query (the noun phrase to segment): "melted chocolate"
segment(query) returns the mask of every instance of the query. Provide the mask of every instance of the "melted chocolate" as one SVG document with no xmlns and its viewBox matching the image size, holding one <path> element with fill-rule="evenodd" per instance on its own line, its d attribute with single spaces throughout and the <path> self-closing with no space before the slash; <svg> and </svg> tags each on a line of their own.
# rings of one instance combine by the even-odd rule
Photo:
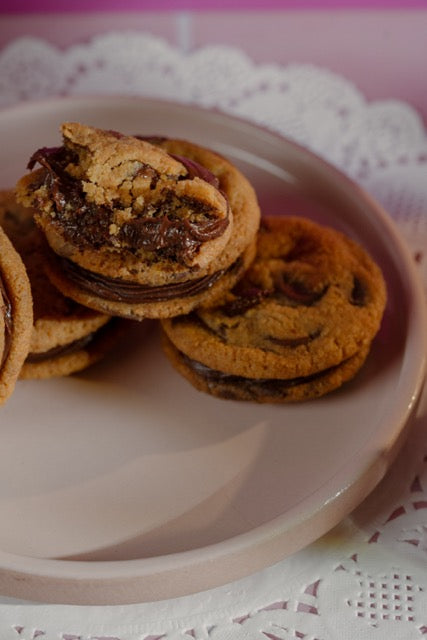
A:
<svg viewBox="0 0 427 640">
<path fill-rule="evenodd" d="M 187 172 L 185 179 L 192 179 L 197 176 L 212 185 L 219 190 L 219 179 L 209 170 L 198 162 L 187 157 L 170 153 L 168 155 L 178 161 L 186 168 Z M 154 145 L 160 145 L 169 139 L 167 137 L 157 136 L 150 136 L 134 135 L 135 138 L 148 142 Z"/>
<path fill-rule="evenodd" d="M 268 298 L 273 299 L 280 304 L 296 306 L 312 306 L 324 296 L 328 288 L 327 284 L 319 291 L 310 290 L 305 284 L 294 279 L 291 279 L 282 273 L 276 275 L 274 282 L 274 290 L 270 291 L 265 289 L 261 289 L 244 280 L 240 281 L 232 290 L 235 298 L 223 305 L 219 310 L 228 317 L 232 317 L 242 315 L 248 310 L 253 308 Z"/>
<path fill-rule="evenodd" d="M 165 191 L 157 202 L 150 204 L 150 213 L 142 211 L 138 217 L 122 226 L 116 236 L 110 235 L 110 225 L 114 224 L 114 210 L 106 206 L 96 205 L 86 200 L 81 181 L 72 177 L 66 170 L 68 163 L 78 163 L 78 156 L 66 147 L 44 147 L 32 154 L 27 168 L 32 169 L 37 162 L 45 169 L 44 185 L 54 205 L 55 216 L 54 223 L 60 225 L 62 234 L 66 240 L 81 248 L 90 247 L 96 249 L 106 246 L 116 246 L 117 240 L 130 251 L 135 252 L 142 249 L 155 252 L 164 259 L 177 259 L 185 262 L 191 260 L 204 242 L 215 239 L 223 234 L 229 223 L 228 215 L 220 220 L 212 216 L 212 207 L 203 201 L 187 196 L 177 197 L 171 189 Z M 187 175 L 179 179 L 193 179 L 196 175 L 218 189 L 219 181 L 208 169 L 189 159 L 175 156 L 187 168 Z M 135 173 L 150 178 L 150 189 L 154 189 L 160 177 L 157 171 L 150 166 L 145 164 Z M 183 206 L 200 214 L 204 220 L 193 222 L 178 215 L 175 209 Z"/>
<path fill-rule="evenodd" d="M 207 182 L 213 186 L 217 189 L 219 189 L 219 179 L 210 171 L 205 167 L 199 163 L 186 157 L 178 155 L 172 154 L 168 154 L 182 164 L 186 168 L 187 172 L 185 179 L 193 179 L 194 177 L 198 177 Z"/>
<path fill-rule="evenodd" d="M 0 278 L 0 292 L 3 303 L 4 331 L 4 345 L 3 352 L 0 359 L 0 371 L 3 366 L 9 354 L 12 340 L 13 324 L 13 310 L 11 302 L 6 290 L 3 280 Z"/>
<path fill-rule="evenodd" d="M 32 169 L 37 162 L 45 169 L 44 184 L 53 203 L 56 216 L 55 223 L 60 224 L 64 238 L 81 247 L 90 246 L 96 249 L 100 248 L 111 241 L 109 230 L 112 219 L 112 211 L 107 208 L 86 202 L 81 182 L 68 174 L 65 169 L 70 162 L 77 163 L 77 156 L 64 147 L 56 147 L 52 148 L 41 148 L 32 155 L 27 168 Z"/>
<path fill-rule="evenodd" d="M 42 147 L 32 154 L 28 163 L 27 168 L 31 171 L 37 163 L 44 167 L 49 169 L 53 161 L 52 169 L 58 162 L 59 157 L 65 153 L 65 147 Z"/>
<path fill-rule="evenodd" d="M 148 135 L 146 136 L 138 134 L 134 134 L 133 137 L 150 143 L 151 144 L 155 145 L 159 145 L 168 140 L 169 139 L 165 136 L 157 135 Z"/>
<path fill-rule="evenodd" d="M 217 237 L 223 233 L 229 223 L 228 218 L 216 220 L 204 220 L 203 222 L 193 223 L 188 219 L 182 219 L 174 218 L 172 213 L 173 205 L 169 202 L 175 198 L 172 194 L 163 201 L 162 210 L 166 214 L 155 218 L 141 216 L 123 225 L 118 236 L 125 245 L 133 250 L 142 249 L 157 252 L 168 258 L 179 256 L 189 259 L 196 254 L 201 244 Z M 191 208 L 197 208 L 199 212 L 209 214 L 208 210 L 204 211 L 201 203 L 192 198 L 182 197 L 179 202 Z M 172 214 L 167 215 L 169 208 Z"/>
<path fill-rule="evenodd" d="M 83 268 L 65 258 L 60 258 L 61 267 L 68 279 L 84 290 L 106 300 L 131 303 L 146 303 L 172 300 L 176 298 L 194 296 L 208 289 L 224 274 L 225 270 L 218 271 L 213 274 L 201 278 L 173 284 L 153 287 L 115 278 L 106 277 Z M 237 268 L 237 261 L 229 269 Z"/>
</svg>

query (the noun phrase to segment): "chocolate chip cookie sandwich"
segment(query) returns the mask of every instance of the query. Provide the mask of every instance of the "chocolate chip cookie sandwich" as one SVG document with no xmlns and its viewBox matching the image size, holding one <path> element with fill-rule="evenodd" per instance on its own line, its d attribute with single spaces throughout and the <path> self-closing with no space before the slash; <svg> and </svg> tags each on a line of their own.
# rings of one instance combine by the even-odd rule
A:
<svg viewBox="0 0 427 640">
<path fill-rule="evenodd" d="M 162 321 L 165 351 L 176 368 L 198 389 L 219 397 L 262 402 L 290 402 L 316 398 L 338 388 L 358 372 L 370 351 L 372 341 L 379 330 L 386 302 L 386 286 L 380 269 L 363 248 L 339 232 L 303 218 L 293 217 L 270 217 L 262 220 L 259 234 L 256 258 L 239 283 L 214 307 L 195 310 L 190 314 Z"/>
<path fill-rule="evenodd" d="M 89 309 L 65 297 L 51 284 L 44 271 L 44 240 L 34 222 L 32 210 L 18 204 L 12 191 L 1 191 L 0 196 L 0 225 L 19 254 L 24 264 L 29 280 L 33 302 L 33 321 L 31 315 L 30 340 L 20 374 L 20 378 L 43 378 L 66 375 L 79 371 L 103 357 L 115 343 L 120 330 L 118 321 L 105 314 Z"/>
<path fill-rule="evenodd" d="M 21 203 L 36 210 L 35 218 L 50 247 L 48 273 L 52 281 L 66 296 L 100 312 L 137 319 L 167 317 L 189 312 L 197 306 L 212 302 L 235 284 L 254 257 L 256 233 L 259 225 L 259 208 L 254 190 L 240 171 L 222 157 L 209 150 L 185 141 L 124 135 L 76 123 L 64 123 L 62 127 L 63 145 L 56 148 L 38 149 L 29 161 L 30 172 L 17 184 L 17 196 Z"/>
<path fill-rule="evenodd" d="M 30 285 L 25 268 L 20 257 L 4 232 L 0 227 L 0 405 L 4 404 L 13 391 L 24 361 L 29 349 L 33 323 L 32 302 Z"/>
</svg>

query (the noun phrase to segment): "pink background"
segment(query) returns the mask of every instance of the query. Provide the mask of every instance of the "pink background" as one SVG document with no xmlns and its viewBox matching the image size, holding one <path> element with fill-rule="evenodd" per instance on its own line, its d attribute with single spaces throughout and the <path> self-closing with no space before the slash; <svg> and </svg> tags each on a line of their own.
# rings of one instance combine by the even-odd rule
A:
<svg viewBox="0 0 427 640">
<path fill-rule="evenodd" d="M 303 0 L 298 6 L 321 6 L 322 9 L 296 10 L 297 0 L 279 3 L 270 1 L 266 6 L 289 6 L 292 10 L 178 11 L 126 11 L 78 12 L 79 0 L 72 3 L 73 13 L 3 13 L 0 17 L 0 49 L 16 38 L 23 36 L 41 37 L 58 47 L 67 47 L 76 42 L 84 42 L 96 35 L 115 30 L 133 30 L 152 33 L 167 40 L 185 52 L 209 44 L 225 44 L 242 49 L 256 62 L 288 64 L 293 62 L 320 65 L 347 77 L 370 99 L 401 99 L 413 105 L 427 124 L 427 84 L 425 80 L 427 52 L 427 0 L 410 2 L 357 2 L 344 4 L 322 0 Z M 180 3 L 164 0 L 150 0 L 143 2 L 124 0 L 122 6 L 156 7 L 180 6 Z M 14 0 L 2 4 L 3 10 L 14 6 L 16 11 L 30 5 L 39 9 L 46 7 L 51 0 L 43 0 L 37 3 Z M 104 8 L 117 7 L 120 2 L 111 0 L 109 3 L 85 3 L 86 9 L 98 5 Z M 186 2 L 185 6 L 221 6 L 221 1 L 206 3 Z M 404 4 L 405 9 L 379 8 L 368 10 L 362 6 L 395 6 Z M 342 9 L 329 9 L 330 5 L 340 5 Z M 65 4 L 55 2 L 57 10 Z M 360 8 L 347 8 L 353 4 Z M 253 5 L 262 3 L 253 0 Z"/>
<path fill-rule="evenodd" d="M 50 11 L 54 12 L 103 11 L 132 11 L 189 10 L 194 11 L 231 9 L 240 10 L 256 9 L 260 10 L 313 9 L 341 9 L 362 8 L 367 9 L 380 8 L 385 9 L 396 8 L 400 9 L 421 8 L 426 8 L 426 0 L 281 0 L 230 0 L 75 0 L 71 2 L 59 0 L 3 0 L 0 11 L 4 13 L 36 13 Z"/>
</svg>

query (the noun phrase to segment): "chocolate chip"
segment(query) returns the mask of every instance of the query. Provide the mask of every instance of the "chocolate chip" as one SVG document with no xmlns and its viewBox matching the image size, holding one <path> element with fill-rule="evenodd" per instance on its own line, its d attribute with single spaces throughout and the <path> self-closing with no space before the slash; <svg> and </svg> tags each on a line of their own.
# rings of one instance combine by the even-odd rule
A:
<svg viewBox="0 0 427 640">
<path fill-rule="evenodd" d="M 355 306 L 361 306 L 359 307 L 365 306 L 366 302 L 367 294 L 366 288 L 360 279 L 356 276 L 354 276 L 353 281 L 353 286 L 350 297 L 350 303 Z"/>
<path fill-rule="evenodd" d="M 237 287 L 233 292 L 236 296 L 233 300 L 227 303 L 220 308 L 221 312 L 228 317 L 232 317 L 242 315 L 250 309 L 258 305 L 268 294 L 267 292 L 255 287 L 244 289 Z"/>
<path fill-rule="evenodd" d="M 302 282 L 292 278 L 285 273 L 278 273 L 275 277 L 274 282 L 275 290 L 274 295 L 275 299 L 285 304 L 290 303 L 306 306 L 310 306 L 316 303 L 324 296 L 328 289 L 328 285 L 326 285 L 319 291 L 315 291 L 310 289 Z"/>
<path fill-rule="evenodd" d="M 308 344 L 320 336 L 321 332 L 320 327 L 315 331 L 311 332 L 307 335 L 298 337 L 278 338 L 273 336 L 268 336 L 267 340 L 276 345 L 286 347 L 296 347 Z"/>
<path fill-rule="evenodd" d="M 298 239 L 295 243 L 289 250 L 287 253 L 281 256 L 282 260 L 286 263 L 297 261 L 303 261 L 309 256 L 316 255 L 318 250 L 318 246 L 314 240 L 310 238 L 304 237 Z"/>
<path fill-rule="evenodd" d="M 126 223 L 122 227 L 119 234 L 120 240 L 125 243 L 127 247 L 133 250 L 141 249 L 158 252 L 162 256 L 171 259 L 190 259 L 198 250 L 202 243 L 215 238 L 222 234 L 228 224 L 228 219 L 205 220 L 195 224 L 186 219 L 174 218 L 172 213 L 158 217 L 142 216 Z M 158 205 L 161 213 L 168 209 L 168 203 Z"/>
</svg>

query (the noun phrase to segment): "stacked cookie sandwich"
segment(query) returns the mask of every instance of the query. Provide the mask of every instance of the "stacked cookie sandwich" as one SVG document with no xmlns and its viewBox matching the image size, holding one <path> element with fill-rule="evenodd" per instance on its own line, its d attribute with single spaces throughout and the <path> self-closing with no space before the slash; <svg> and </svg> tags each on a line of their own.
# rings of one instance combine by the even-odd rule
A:
<svg viewBox="0 0 427 640">
<path fill-rule="evenodd" d="M 176 368 L 197 388 L 219 397 L 267 402 L 296 401 L 315 398 L 335 389 L 354 376 L 366 359 L 371 343 L 379 328 L 386 300 L 386 291 L 381 271 L 363 249 L 338 232 L 302 218 L 288 217 L 263 218 L 259 234 L 256 259 L 241 280 L 219 303 L 208 309 L 200 309 L 189 315 L 163 321 L 165 349 Z"/>
<path fill-rule="evenodd" d="M 184 141 L 156 140 L 156 144 L 143 139 L 67 122 L 62 127 L 64 146 L 36 151 L 29 166 L 42 165 L 19 181 L 17 188 L 18 197 L 23 204 L 36 210 L 35 219 L 46 238 L 49 249 L 48 273 L 53 283 L 67 296 L 98 311 L 130 318 L 161 318 L 189 312 L 198 305 L 210 303 L 235 284 L 254 257 L 254 242 L 259 222 L 259 209 L 253 188 L 239 171 L 226 160 L 210 151 Z"/>
<path fill-rule="evenodd" d="M 261 219 L 255 190 L 239 170 L 222 156 L 190 142 L 157 137 L 128 136 L 75 123 L 62 125 L 63 145 L 35 151 L 29 163 L 30 172 L 19 181 L 15 192 L 22 207 L 31 211 L 40 238 L 39 259 L 56 294 L 75 306 L 76 312 L 89 314 L 90 335 L 109 324 L 111 317 L 139 319 L 156 318 L 162 322 L 164 350 L 177 370 L 198 389 L 218 397 L 261 402 L 290 402 L 319 397 L 351 379 L 364 363 L 381 322 L 387 295 L 381 271 L 364 249 L 340 233 L 303 218 L 286 216 Z M 52 347 L 45 346 L 39 350 L 49 352 Z"/>
</svg>

